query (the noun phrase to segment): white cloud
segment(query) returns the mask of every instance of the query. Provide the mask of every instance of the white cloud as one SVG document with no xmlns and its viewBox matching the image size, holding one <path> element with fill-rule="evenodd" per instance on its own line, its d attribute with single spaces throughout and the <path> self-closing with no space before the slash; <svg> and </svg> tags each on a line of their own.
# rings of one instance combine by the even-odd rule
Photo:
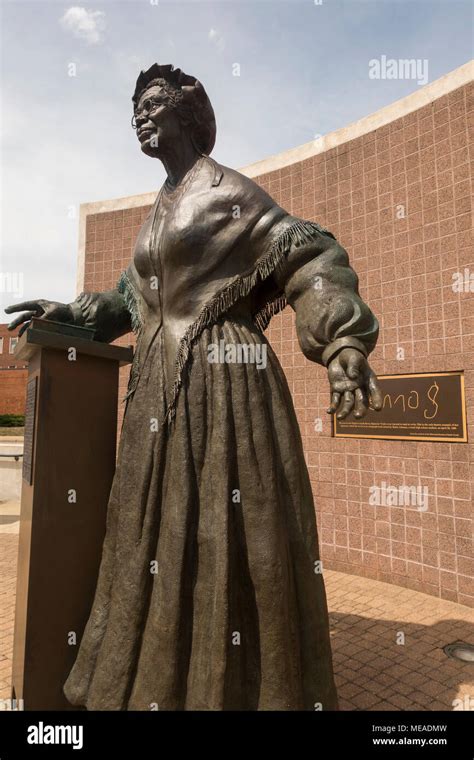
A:
<svg viewBox="0 0 474 760">
<path fill-rule="evenodd" d="M 68 9 L 59 21 L 65 30 L 69 31 L 76 37 L 85 41 L 89 44 L 99 44 L 103 39 L 103 32 L 105 28 L 105 13 L 101 11 L 86 10 L 85 8 L 75 6 Z"/>
<path fill-rule="evenodd" d="M 217 29 L 211 28 L 208 35 L 209 40 L 214 43 L 219 51 L 222 52 L 225 46 L 225 41 L 223 37 Z"/>
</svg>

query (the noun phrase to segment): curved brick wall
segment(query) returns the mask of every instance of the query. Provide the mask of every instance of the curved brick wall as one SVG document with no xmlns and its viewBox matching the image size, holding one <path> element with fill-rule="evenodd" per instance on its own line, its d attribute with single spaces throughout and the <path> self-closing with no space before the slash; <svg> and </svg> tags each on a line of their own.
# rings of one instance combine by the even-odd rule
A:
<svg viewBox="0 0 474 760">
<path fill-rule="evenodd" d="M 381 337 L 371 361 L 379 374 L 465 369 L 469 429 L 473 430 L 474 382 L 474 293 L 452 291 L 452 274 L 467 268 L 474 274 L 471 232 L 471 213 L 473 148 L 469 141 L 469 123 L 473 116 L 473 83 L 458 85 L 454 73 L 439 97 L 432 97 L 436 83 L 384 111 L 384 118 L 370 117 L 373 128 L 355 137 L 351 128 L 324 138 L 323 149 L 303 147 L 304 159 L 292 161 L 298 150 L 265 162 L 244 170 L 291 213 L 319 221 L 333 231 L 349 252 L 360 279 L 361 294 L 381 320 Z M 474 606 L 473 514 L 472 509 L 474 458 L 473 444 L 457 444 L 333 439 L 325 410 L 328 398 L 325 370 L 305 360 L 298 347 L 290 308 L 273 319 L 268 334 L 286 372 L 298 415 L 315 498 L 323 560 L 327 567 L 380 579 Z M 153 199 L 150 195 L 82 206 L 82 240 L 79 261 L 79 288 L 100 290 L 112 287 L 130 259 L 131 245 Z M 369 487 L 382 484 L 428 486 L 428 510 L 424 513 L 408 507 L 369 506 Z M 323 418 L 323 432 L 314 432 L 316 418 Z M 405 349 L 405 361 L 396 360 L 398 347 Z M 406 218 L 398 219 L 395 211 L 402 204 Z"/>
<path fill-rule="evenodd" d="M 465 369 L 469 429 L 473 430 L 474 374 L 474 293 L 453 293 L 452 274 L 468 268 L 474 274 L 474 259 L 471 234 L 472 142 L 469 150 L 468 123 L 473 114 L 473 86 L 465 86 L 385 126 L 324 153 L 260 177 L 258 182 L 292 213 L 323 222 L 348 250 L 360 280 L 361 294 L 381 320 L 380 342 L 373 356 L 373 366 L 379 374 Z M 272 321 L 268 336 L 276 349 L 289 380 L 300 423 L 315 497 L 322 553 L 327 566 L 392 582 L 472 605 L 474 598 L 472 541 L 474 450 L 472 444 L 457 444 L 333 439 L 325 410 L 328 400 L 325 370 L 306 361 L 299 350 L 290 309 Z M 428 486 L 428 510 L 424 513 L 404 507 L 369 506 L 369 486 L 382 483 Z M 314 432 L 314 419 L 323 416 L 324 432 Z M 400 204 L 406 208 L 405 219 L 396 218 L 396 208 Z M 396 361 L 397 347 L 405 348 L 405 361 Z"/>
</svg>

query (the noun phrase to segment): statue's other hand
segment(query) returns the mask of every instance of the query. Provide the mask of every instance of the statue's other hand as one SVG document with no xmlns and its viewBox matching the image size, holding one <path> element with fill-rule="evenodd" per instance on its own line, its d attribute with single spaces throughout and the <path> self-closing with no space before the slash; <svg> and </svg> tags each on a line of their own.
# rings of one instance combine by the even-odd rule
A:
<svg viewBox="0 0 474 760">
<path fill-rule="evenodd" d="M 331 392 L 331 402 L 327 411 L 330 415 L 335 413 L 338 419 L 344 419 L 353 409 L 354 418 L 361 418 L 367 413 L 369 406 L 378 411 L 382 408 L 383 396 L 375 374 L 371 368 L 365 356 L 358 350 L 351 348 L 345 348 L 337 354 L 328 366 L 328 375 Z"/>
<path fill-rule="evenodd" d="M 43 318 L 65 323 L 70 323 L 74 321 L 73 313 L 70 305 L 43 299 L 23 302 L 11 305 L 4 309 L 7 314 L 18 312 L 23 312 L 8 325 L 8 329 L 12 330 L 22 323 L 22 326 L 18 334 L 20 337 L 28 327 L 32 317 Z"/>
</svg>

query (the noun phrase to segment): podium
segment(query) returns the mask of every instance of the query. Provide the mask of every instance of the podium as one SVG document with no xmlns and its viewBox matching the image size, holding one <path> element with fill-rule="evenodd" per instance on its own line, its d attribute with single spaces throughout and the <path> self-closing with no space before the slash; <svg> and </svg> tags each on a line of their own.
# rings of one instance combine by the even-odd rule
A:
<svg viewBox="0 0 474 760">
<path fill-rule="evenodd" d="M 24 710 L 74 710 L 63 694 L 62 688 L 75 660 L 94 597 L 105 530 L 108 498 L 115 469 L 119 367 L 132 362 L 133 349 L 93 341 L 93 331 L 35 318 L 17 344 L 15 354 L 19 359 L 29 361 L 28 370 L 24 449 L 12 679 L 12 699 L 23 700 Z"/>
</svg>

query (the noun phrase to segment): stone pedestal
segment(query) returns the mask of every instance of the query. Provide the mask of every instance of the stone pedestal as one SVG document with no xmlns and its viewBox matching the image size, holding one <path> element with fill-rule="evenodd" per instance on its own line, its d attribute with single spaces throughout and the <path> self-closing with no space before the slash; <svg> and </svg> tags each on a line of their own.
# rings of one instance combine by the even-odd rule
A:
<svg viewBox="0 0 474 760">
<path fill-rule="evenodd" d="M 131 362 L 133 349 L 101 343 L 82 337 L 85 333 L 64 334 L 60 325 L 48 324 L 41 329 L 40 320 L 35 320 L 17 344 L 16 357 L 29 362 L 26 414 L 13 662 L 12 697 L 23 701 L 25 710 L 61 710 L 74 709 L 63 696 L 62 687 L 76 658 L 78 648 L 94 597 L 105 529 L 108 498 L 115 468 L 119 366 Z"/>
</svg>

